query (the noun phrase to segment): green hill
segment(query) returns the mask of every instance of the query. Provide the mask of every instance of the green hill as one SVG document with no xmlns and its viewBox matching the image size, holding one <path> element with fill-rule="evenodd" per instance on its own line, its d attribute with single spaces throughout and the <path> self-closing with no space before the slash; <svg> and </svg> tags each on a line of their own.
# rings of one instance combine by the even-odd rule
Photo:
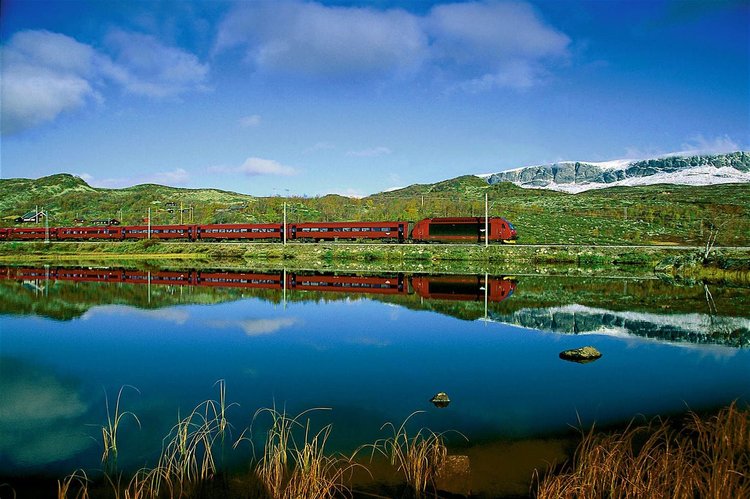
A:
<svg viewBox="0 0 750 499">
<path fill-rule="evenodd" d="M 519 188 L 509 183 L 488 184 L 476 176 L 464 176 L 432 184 L 421 184 L 357 199 L 334 195 L 310 198 L 257 197 L 213 189 L 185 189 L 148 184 L 122 189 L 103 189 L 91 187 L 80 178 L 65 173 L 37 179 L 0 179 L 0 221 L 4 226 L 13 225 L 14 218 L 38 206 L 47 209 L 51 226 L 73 225 L 75 219 L 118 218 L 125 224 L 142 223 L 150 209 L 153 224 L 172 224 L 180 222 L 180 206 L 184 224 L 192 220 L 196 223 L 281 222 L 285 202 L 289 222 L 344 220 L 383 220 L 394 219 L 414 221 L 427 217 L 446 216 L 484 216 L 484 193 L 489 197 L 490 215 L 506 217 L 516 225 L 523 243 L 600 244 L 704 244 L 710 232 L 718 228 L 718 244 L 750 246 L 750 184 L 729 184 L 706 186 L 655 185 L 639 187 L 619 187 L 568 194 L 547 190 Z"/>
</svg>

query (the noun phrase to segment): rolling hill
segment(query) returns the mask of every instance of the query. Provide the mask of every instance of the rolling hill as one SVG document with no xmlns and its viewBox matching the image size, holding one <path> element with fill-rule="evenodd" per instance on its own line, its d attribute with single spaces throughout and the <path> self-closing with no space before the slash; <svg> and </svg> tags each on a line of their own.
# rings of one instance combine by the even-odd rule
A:
<svg viewBox="0 0 750 499">
<path fill-rule="evenodd" d="M 547 189 L 522 188 L 509 181 L 490 182 L 477 176 L 467 175 L 431 184 L 418 184 L 394 191 L 379 193 L 360 199 L 331 195 L 320 197 L 258 197 L 213 189 L 185 189 L 149 184 L 122 189 L 104 189 L 92 187 L 80 178 L 67 174 L 58 174 L 38 179 L 0 179 L 0 223 L 6 226 L 13 225 L 13 219 L 38 206 L 49 212 L 49 225 L 73 225 L 75 219 L 117 218 L 125 224 L 141 224 L 150 211 L 152 224 L 201 223 L 248 223 L 281 222 L 285 203 L 289 222 L 340 220 L 415 220 L 439 216 L 484 216 L 484 195 L 488 195 L 490 215 L 506 216 L 517 226 L 522 242 L 531 243 L 588 244 L 704 244 L 708 234 L 718 229 L 718 245 L 750 246 L 750 183 L 724 183 L 706 186 L 661 184 L 637 186 L 616 186 L 603 189 L 593 189 L 574 194 Z M 723 156 L 723 161 L 740 161 L 738 172 L 750 165 L 750 156 L 746 152 Z M 662 162 L 651 166 L 652 170 L 675 167 L 664 166 L 665 160 L 653 160 Z"/>
</svg>

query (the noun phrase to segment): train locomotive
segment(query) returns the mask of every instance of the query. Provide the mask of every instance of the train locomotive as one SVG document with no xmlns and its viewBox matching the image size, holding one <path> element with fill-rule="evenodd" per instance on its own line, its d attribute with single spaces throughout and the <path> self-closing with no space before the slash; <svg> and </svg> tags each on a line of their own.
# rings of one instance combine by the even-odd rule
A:
<svg viewBox="0 0 750 499">
<path fill-rule="evenodd" d="M 170 225 L 144 225 L 126 226 L 122 225 L 61 227 L 0 228 L 0 241 L 27 240 L 75 241 L 80 240 L 113 241 L 147 239 L 202 241 L 284 241 L 313 242 L 343 240 L 373 240 L 385 242 L 446 243 L 483 243 L 487 232 L 488 242 L 513 243 L 517 238 L 516 228 L 503 217 L 443 217 L 439 218 L 427 218 L 414 223 L 403 221 L 357 222 L 317 222 L 258 224 L 192 224 Z"/>
</svg>

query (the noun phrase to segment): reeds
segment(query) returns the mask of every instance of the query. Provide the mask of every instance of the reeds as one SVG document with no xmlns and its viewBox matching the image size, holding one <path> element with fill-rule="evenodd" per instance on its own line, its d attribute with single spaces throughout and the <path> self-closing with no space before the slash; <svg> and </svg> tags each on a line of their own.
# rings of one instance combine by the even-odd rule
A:
<svg viewBox="0 0 750 499">
<path fill-rule="evenodd" d="M 107 415 L 107 425 L 101 427 L 103 443 L 103 452 L 101 460 L 108 470 L 113 471 L 116 469 L 118 447 L 117 449 L 117 440 L 119 427 L 123 417 L 130 416 L 134 419 L 140 428 L 140 421 L 136 415 L 130 411 L 120 412 L 120 404 L 123 392 L 125 388 L 130 388 L 140 393 L 135 387 L 129 385 L 125 385 L 120 388 L 116 401 L 114 414 L 110 414 L 110 408 L 108 398 L 105 391 L 105 403 Z"/>
<path fill-rule="evenodd" d="M 572 462 L 560 472 L 549 471 L 547 475 L 538 485 L 536 498 L 599 498 L 603 497 L 632 498 L 687 498 L 702 497 L 713 498 L 750 497 L 750 412 L 741 410 L 734 403 L 706 421 L 691 411 L 687 424 L 677 430 L 666 421 L 657 419 L 646 425 L 638 426 L 630 425 L 622 432 L 607 434 L 596 433 L 593 428 L 583 435 Z"/>
<path fill-rule="evenodd" d="M 434 432 L 425 428 L 419 429 L 416 434 L 410 437 L 407 431 L 407 424 L 411 418 L 424 411 L 417 411 L 408 416 L 398 428 L 390 422 L 382 426 L 381 430 L 388 428 L 392 431 L 392 436 L 377 441 L 371 446 L 373 452 L 377 451 L 384 455 L 397 470 L 402 472 L 407 485 L 412 488 L 417 497 L 422 497 L 430 486 L 434 488 L 436 478 L 445 465 L 447 457 L 447 449 L 444 442 L 444 434 Z"/>
<path fill-rule="evenodd" d="M 179 490 L 179 495 L 202 481 L 210 480 L 215 474 L 217 469 L 214 447 L 218 440 L 223 440 L 227 431 L 230 427 L 226 417 L 226 410 L 234 404 L 226 404 L 226 386 L 224 380 L 219 380 L 219 400 L 207 400 L 198 404 L 185 418 L 179 418 L 163 441 L 163 449 L 157 467 L 151 470 L 142 469 L 139 483 L 143 489 L 156 496 L 165 484 L 170 489 L 170 498 L 174 495 L 175 490 Z"/>
<path fill-rule="evenodd" d="M 88 487 L 90 482 L 85 471 L 83 470 L 77 470 L 62 480 L 57 480 L 57 499 L 89 499 L 89 491 Z M 70 495 L 75 491 L 75 495 Z"/>
<path fill-rule="evenodd" d="M 260 416 L 269 415 L 272 423 L 266 433 L 265 443 L 262 457 L 255 467 L 255 473 L 263 485 L 268 495 L 275 499 L 329 498 L 352 495 L 347 481 L 355 467 L 362 467 L 354 462 L 354 456 L 346 457 L 342 455 L 330 456 L 325 455 L 325 448 L 333 426 L 327 425 L 317 432 L 313 433 L 310 426 L 310 419 L 306 418 L 304 424 L 300 421 L 309 413 L 323 408 L 310 409 L 292 417 L 274 407 L 261 409 L 256 412 L 253 418 L 253 425 Z M 245 440 L 250 440 L 243 434 L 234 446 Z"/>
<path fill-rule="evenodd" d="M 127 484 L 123 485 L 122 476 L 116 469 L 118 429 L 123 417 L 129 414 L 141 427 L 139 418 L 130 411 L 121 412 L 120 404 L 124 388 L 128 387 L 138 391 L 132 386 L 123 386 L 118 393 L 114 414 L 110 413 L 109 403 L 106 399 L 107 415 L 107 424 L 102 426 L 104 475 L 116 499 L 152 499 L 165 496 L 171 498 L 188 496 L 198 483 L 210 480 L 216 472 L 217 467 L 214 452 L 216 441 L 223 440 L 230 427 L 226 415 L 227 409 L 233 405 L 226 402 L 226 388 L 224 380 L 218 380 L 219 400 L 207 400 L 199 404 L 185 417 L 179 419 L 164 439 L 158 463 L 154 468 L 142 468 L 133 474 Z M 88 499 L 88 491 L 85 485 L 89 482 L 84 472 L 71 474 L 58 486 L 60 498 L 66 498 L 73 484 L 81 484 L 79 495 L 75 499 Z"/>
</svg>

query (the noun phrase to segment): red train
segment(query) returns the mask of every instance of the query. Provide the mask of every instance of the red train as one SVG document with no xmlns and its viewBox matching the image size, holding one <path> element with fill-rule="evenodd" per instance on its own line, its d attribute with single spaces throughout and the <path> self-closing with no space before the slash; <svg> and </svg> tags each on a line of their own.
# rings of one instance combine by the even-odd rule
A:
<svg viewBox="0 0 750 499">
<path fill-rule="evenodd" d="M 291 223 L 286 225 L 286 239 L 292 241 L 373 240 L 404 242 L 485 242 L 485 223 L 488 227 L 489 241 L 500 242 L 515 242 L 517 235 L 515 227 L 502 217 L 452 217 L 448 218 L 427 218 L 412 224 L 404 221 L 364 222 L 317 222 Z M 0 240 L 110 240 L 157 239 L 183 239 L 191 241 L 220 240 L 265 240 L 280 241 L 284 239 L 284 224 L 216 224 L 192 225 L 152 225 L 124 226 L 116 225 L 83 227 L 17 228 L 0 228 Z"/>
<path fill-rule="evenodd" d="M 149 272 L 138 270 L 115 269 L 0 267 L 0 279 L 24 281 L 35 280 L 123 283 L 161 285 L 217 287 L 256 289 L 292 290 L 390 295 L 416 294 L 426 299 L 461 301 L 482 301 L 486 295 L 488 301 L 498 303 L 512 295 L 516 287 L 516 281 L 505 277 L 489 277 L 470 275 L 415 275 L 410 277 L 400 273 L 376 276 L 342 275 L 295 272 L 266 272 L 216 271 L 212 270 L 162 271 Z"/>
</svg>

